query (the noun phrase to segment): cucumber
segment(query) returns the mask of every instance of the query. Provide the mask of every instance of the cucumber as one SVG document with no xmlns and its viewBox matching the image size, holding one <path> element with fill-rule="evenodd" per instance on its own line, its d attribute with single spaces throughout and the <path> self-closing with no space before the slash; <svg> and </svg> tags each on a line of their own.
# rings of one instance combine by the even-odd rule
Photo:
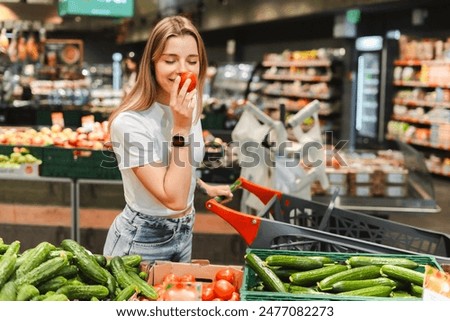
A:
<svg viewBox="0 0 450 321">
<path fill-rule="evenodd" d="M 409 292 L 401 290 L 397 291 L 398 290 L 393 290 L 395 291 L 392 291 L 390 296 L 394 298 L 406 298 L 411 299 L 413 298 L 418 299 L 418 298 L 410 294 Z"/>
<path fill-rule="evenodd" d="M 108 288 L 102 285 L 96 284 L 98 285 L 65 285 L 57 290 L 55 294 L 63 294 L 70 300 L 89 300 L 94 297 L 101 299 L 108 297 L 109 293 Z"/>
<path fill-rule="evenodd" d="M 345 265 L 335 264 L 337 265 L 330 265 L 320 268 L 308 271 L 298 272 L 291 275 L 289 279 L 293 284 L 303 286 L 309 286 L 313 285 L 327 277 L 335 274 L 340 272 L 347 271 L 349 267 Z"/>
<path fill-rule="evenodd" d="M 107 286 L 109 280 L 107 271 L 102 267 L 98 263 L 88 251 L 81 245 L 75 241 L 70 239 L 66 239 L 61 242 L 61 246 L 64 250 L 72 252 L 74 254 L 74 258 L 75 264 L 82 273 L 84 275 L 92 281 L 99 284 Z"/>
<path fill-rule="evenodd" d="M 14 281 L 8 281 L 0 290 L 0 301 L 15 301 L 17 297 L 17 287 Z"/>
<path fill-rule="evenodd" d="M 17 257 L 20 247 L 20 241 L 13 241 L 8 247 L 8 248 L 2 257 L 0 261 L 0 289 L 2 288 L 14 273 L 16 264 Z"/>
<path fill-rule="evenodd" d="M 30 284 L 25 284 L 20 287 L 19 288 L 17 292 L 17 296 L 16 300 L 19 301 L 29 301 L 34 297 L 39 295 L 40 293 L 38 289 L 34 286 Z"/>
<path fill-rule="evenodd" d="M 75 265 L 71 264 L 64 267 L 57 272 L 55 276 L 62 276 L 66 278 L 67 279 L 73 278 L 77 276 L 79 271 L 78 267 Z"/>
<path fill-rule="evenodd" d="M 411 284 L 410 293 L 414 296 L 420 298 L 422 298 L 423 294 L 423 287 L 413 283 Z"/>
<path fill-rule="evenodd" d="M 419 266 L 419 264 L 409 259 L 405 258 L 388 257 L 368 256 L 352 256 L 345 261 L 352 267 L 357 267 L 369 265 L 385 265 L 387 264 L 392 265 L 401 266 L 406 268 L 415 269 Z"/>
<path fill-rule="evenodd" d="M 59 293 L 54 293 L 50 295 L 45 295 L 43 299 L 40 301 L 69 301 L 68 297 L 66 295 Z"/>
<path fill-rule="evenodd" d="M 424 273 L 399 266 L 391 265 L 382 265 L 381 268 L 381 275 L 397 280 L 409 282 L 421 286 L 423 286 L 424 277 Z"/>
<path fill-rule="evenodd" d="M 56 273 L 64 267 L 68 265 L 67 257 L 57 257 L 48 260 L 43 263 L 26 274 L 16 279 L 16 285 L 20 286 L 26 283 L 31 284 L 37 286 L 42 283 L 56 276 Z"/>
<path fill-rule="evenodd" d="M 365 266 L 348 269 L 348 270 L 336 273 L 327 277 L 317 283 L 321 291 L 328 291 L 332 289 L 332 285 L 338 281 L 349 280 L 360 280 L 371 279 L 376 278 L 380 276 L 380 272 L 381 266 L 369 265 L 370 266 Z"/>
<path fill-rule="evenodd" d="M 107 260 L 105 256 L 101 254 L 93 254 L 93 256 L 94 258 L 101 267 L 106 267 L 107 263 Z"/>
<path fill-rule="evenodd" d="M 73 253 L 72 252 L 61 249 L 55 249 L 51 251 L 50 252 L 48 258 L 52 258 L 57 257 L 62 255 L 66 255 L 68 260 L 68 261 L 72 261 L 73 257 Z"/>
<path fill-rule="evenodd" d="M 397 282 L 388 278 L 384 277 L 378 277 L 380 278 L 361 280 L 347 280 L 339 281 L 333 284 L 331 291 L 334 292 L 343 292 L 355 290 L 362 288 L 370 287 L 378 285 L 385 285 L 390 286 L 394 288 L 397 286 Z"/>
<path fill-rule="evenodd" d="M 122 289 L 123 289 L 131 285 L 137 286 L 142 294 L 151 299 L 157 299 L 158 295 L 155 289 L 150 285 L 140 278 L 136 273 L 127 271 L 124 263 L 121 257 L 117 256 L 111 259 L 110 264 L 111 270 L 113 275 Z"/>
<path fill-rule="evenodd" d="M 122 259 L 125 265 L 132 267 L 139 267 L 139 266 L 142 261 L 142 257 L 139 255 L 135 254 L 133 255 L 128 255 L 122 256 Z"/>
<path fill-rule="evenodd" d="M 267 266 L 283 281 L 289 281 L 290 276 L 295 273 L 300 272 L 297 270 L 287 269 L 277 266 L 279 267 L 275 267 Z"/>
<path fill-rule="evenodd" d="M 264 261 L 258 256 L 254 253 L 250 252 L 244 256 L 245 261 L 250 267 L 259 277 L 263 282 L 266 287 L 271 291 L 284 293 L 287 292 L 282 282 L 278 276 L 270 269 L 266 266 Z"/>
<path fill-rule="evenodd" d="M 27 254 L 26 258 L 20 266 L 16 271 L 16 277 L 19 278 L 32 270 L 44 262 L 51 251 L 55 249 L 54 245 L 48 242 L 40 242 L 37 246 L 33 248 L 29 254 Z"/>
<path fill-rule="evenodd" d="M 114 300 L 117 301 L 126 301 L 130 299 L 133 295 L 135 293 L 139 291 L 137 286 L 133 285 L 129 285 L 120 291 L 117 295 Z"/>
<path fill-rule="evenodd" d="M 270 266 L 280 266 L 284 268 L 295 269 L 301 271 L 316 269 L 322 267 L 323 265 L 321 261 L 309 258 L 304 256 L 282 255 L 274 254 L 276 255 L 270 255 L 265 259 L 265 263 Z"/>
<path fill-rule="evenodd" d="M 311 288 L 307 287 L 300 286 L 288 283 L 285 285 L 287 290 L 289 293 L 298 294 L 309 294 L 313 293 L 316 294 L 319 292 Z"/>
<path fill-rule="evenodd" d="M 351 296 L 365 296 L 384 297 L 388 297 L 390 296 L 393 289 L 391 286 L 385 285 L 378 285 L 376 286 L 368 287 L 355 290 L 351 291 L 337 293 L 336 295 Z"/>
<path fill-rule="evenodd" d="M 49 291 L 57 291 L 58 289 L 66 284 L 67 284 L 67 280 L 65 277 L 61 276 L 57 276 L 39 285 L 38 288 L 40 293 L 46 293 Z"/>
</svg>

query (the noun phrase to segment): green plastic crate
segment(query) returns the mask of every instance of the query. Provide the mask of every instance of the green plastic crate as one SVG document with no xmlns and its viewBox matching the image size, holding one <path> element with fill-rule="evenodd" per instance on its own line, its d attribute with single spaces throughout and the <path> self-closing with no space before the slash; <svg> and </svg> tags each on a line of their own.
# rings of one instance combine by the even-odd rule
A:
<svg viewBox="0 0 450 321">
<path fill-rule="evenodd" d="M 89 179 L 120 179 L 121 176 L 114 153 L 106 150 L 104 151 L 84 149 L 58 148 L 56 147 L 48 147 L 44 149 L 41 168 L 41 176 L 52 177 L 86 178 Z"/>
<path fill-rule="evenodd" d="M 244 270 L 243 281 L 240 290 L 241 301 L 305 301 L 316 300 L 339 301 L 365 301 L 420 300 L 420 298 L 415 299 L 409 298 L 394 298 L 372 297 L 364 297 L 344 296 L 324 293 L 312 294 L 301 294 L 283 293 L 263 291 L 250 291 L 249 289 L 255 286 L 260 280 L 254 271 L 246 264 Z M 390 254 L 354 253 L 323 252 L 305 251 L 276 250 L 260 249 L 253 249 L 249 248 L 246 252 L 255 254 L 263 260 L 270 255 L 277 254 L 303 256 L 326 256 L 338 262 L 342 262 L 354 255 L 362 256 L 385 257 L 408 258 L 420 264 L 418 271 L 424 272 L 424 265 L 430 265 L 435 267 L 442 271 L 442 268 L 433 256 L 425 255 L 412 255 Z"/>
</svg>

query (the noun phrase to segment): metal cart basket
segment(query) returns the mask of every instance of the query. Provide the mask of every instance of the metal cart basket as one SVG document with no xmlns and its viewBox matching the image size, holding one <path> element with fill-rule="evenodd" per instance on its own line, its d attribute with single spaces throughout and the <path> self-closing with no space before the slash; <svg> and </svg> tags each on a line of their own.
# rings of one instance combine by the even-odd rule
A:
<svg viewBox="0 0 450 321">
<path fill-rule="evenodd" d="M 205 205 L 208 210 L 220 216 L 235 228 L 249 247 L 256 248 L 313 251 L 338 252 L 350 252 L 428 254 L 435 256 L 439 262 L 450 262 L 450 237 L 444 234 L 422 229 L 361 213 L 335 208 L 333 202 L 327 205 L 294 197 L 256 184 L 243 178 L 239 178 L 232 186 L 232 189 L 242 187 L 258 197 L 265 205 L 263 209 L 255 215 L 242 213 L 236 210 L 226 207 L 219 198 L 208 200 Z"/>
</svg>

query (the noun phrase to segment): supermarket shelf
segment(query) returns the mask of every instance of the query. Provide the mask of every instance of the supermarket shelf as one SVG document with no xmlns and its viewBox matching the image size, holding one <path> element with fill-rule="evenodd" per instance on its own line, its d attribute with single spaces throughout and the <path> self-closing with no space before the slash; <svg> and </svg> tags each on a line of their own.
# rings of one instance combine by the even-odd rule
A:
<svg viewBox="0 0 450 321">
<path fill-rule="evenodd" d="M 450 89 L 450 85 L 446 83 L 425 83 L 418 81 L 394 81 L 394 85 L 396 86 L 413 87 L 432 88 L 439 88 Z"/>
<path fill-rule="evenodd" d="M 316 82 L 327 82 L 331 81 L 332 77 L 331 75 L 317 76 L 313 76 L 302 74 L 297 75 L 293 74 L 293 75 L 288 74 L 286 75 L 268 74 L 265 74 L 261 77 L 266 80 L 294 81 L 299 80 L 297 81 Z"/>
<path fill-rule="evenodd" d="M 393 103 L 400 105 L 404 105 L 408 107 L 425 107 L 438 108 L 442 107 L 446 108 L 450 108 L 450 102 L 437 102 L 421 100 L 409 99 L 399 98 L 395 98 Z"/>
<path fill-rule="evenodd" d="M 393 120 L 406 122 L 409 123 L 419 124 L 426 125 L 431 125 L 435 124 L 437 125 L 442 124 L 446 124 L 446 122 L 444 121 L 437 122 L 439 121 L 422 120 L 417 118 L 408 117 L 404 117 L 393 115 L 392 118 Z"/>
<path fill-rule="evenodd" d="M 327 67 L 331 66 L 332 61 L 325 59 L 304 59 L 306 60 L 286 61 L 263 61 L 262 64 L 265 67 Z"/>
<path fill-rule="evenodd" d="M 437 149 L 437 150 L 450 151 L 450 146 L 446 146 L 438 144 L 433 144 L 429 142 L 416 139 L 406 139 L 398 137 L 395 137 L 388 135 L 386 137 L 387 140 L 394 141 L 399 140 L 406 143 L 414 145 L 420 146 Z"/>
</svg>

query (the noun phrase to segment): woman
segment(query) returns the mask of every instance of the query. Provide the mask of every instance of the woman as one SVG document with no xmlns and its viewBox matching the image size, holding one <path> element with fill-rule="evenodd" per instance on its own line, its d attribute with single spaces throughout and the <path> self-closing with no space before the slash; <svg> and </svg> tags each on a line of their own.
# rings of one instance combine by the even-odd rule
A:
<svg viewBox="0 0 450 321">
<path fill-rule="evenodd" d="M 166 260 L 186 262 L 191 260 L 192 242 L 192 229 L 195 215 L 194 196 L 196 185 L 211 197 L 219 196 L 232 197 L 229 186 L 213 186 L 196 179 L 195 168 L 202 161 L 204 145 L 200 120 L 202 109 L 202 91 L 207 65 L 207 58 L 203 42 L 197 30 L 188 19 L 178 16 L 164 18 L 156 25 L 149 37 L 139 66 L 139 70 L 135 85 L 125 97 L 121 105 L 111 114 L 110 121 L 111 142 L 118 160 L 123 182 L 126 206 L 110 227 L 104 247 L 104 254 L 110 256 L 132 254 L 140 254 L 145 261 Z M 186 80 L 179 90 L 181 72 L 192 72 L 197 76 L 198 82 L 196 89 L 187 92 L 191 80 Z"/>
</svg>

